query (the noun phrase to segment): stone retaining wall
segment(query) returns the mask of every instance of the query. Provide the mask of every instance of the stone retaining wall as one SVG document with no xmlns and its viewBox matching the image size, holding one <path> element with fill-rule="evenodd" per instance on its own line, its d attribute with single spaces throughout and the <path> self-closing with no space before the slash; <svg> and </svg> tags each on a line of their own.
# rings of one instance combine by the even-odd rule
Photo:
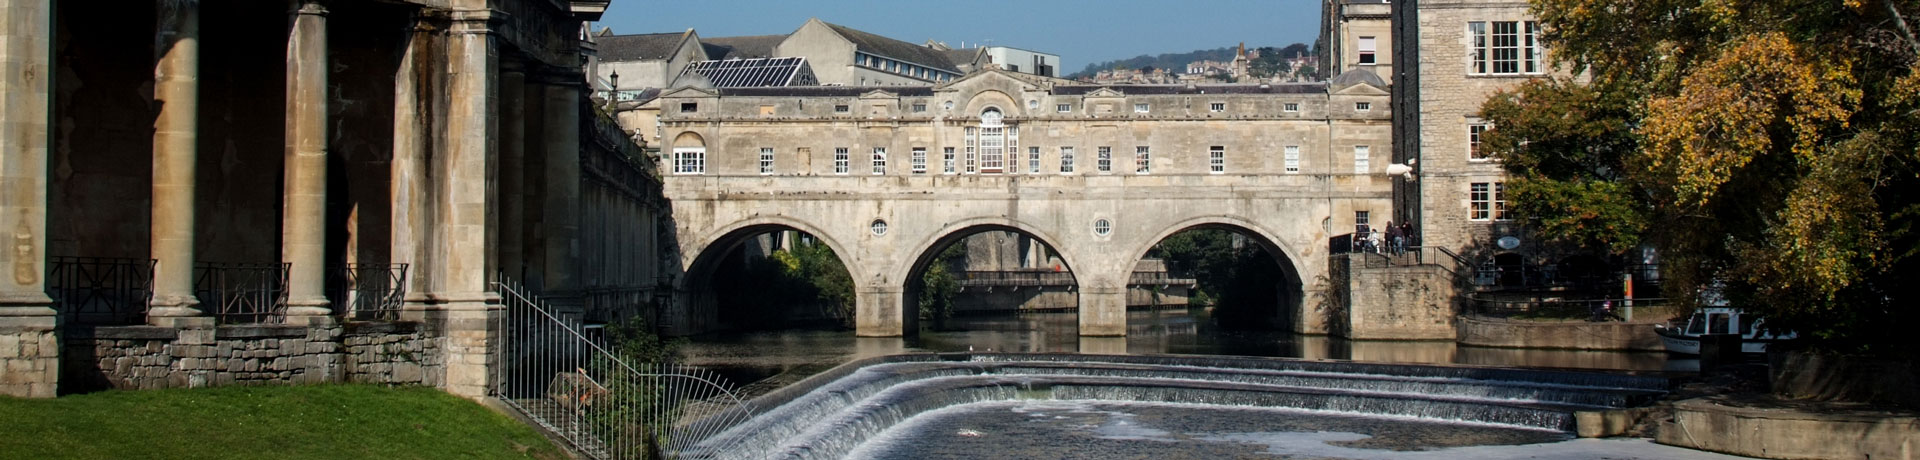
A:
<svg viewBox="0 0 1920 460">
<path fill-rule="evenodd" d="M 11 327 L 0 325 L 0 394 L 24 397 L 55 397 L 57 377 L 59 372 L 58 343 L 56 332 L 49 328 L 23 327 Z"/>
<path fill-rule="evenodd" d="M 1714 398 L 1698 398 L 1676 402 L 1672 419 L 1660 423 L 1656 431 L 1656 442 L 1689 448 L 1762 458 L 1791 459 L 1912 459 L 1920 449 L 1920 421 L 1910 414 L 1870 411 L 1826 410 L 1818 412 L 1793 408 L 1765 407 L 1749 407 Z"/>
<path fill-rule="evenodd" d="M 1665 351 L 1651 323 L 1564 321 L 1526 321 L 1468 315 L 1462 315 L 1457 322 L 1459 343 L 1466 345 L 1509 348 L 1530 348 L 1598 350 Z"/>
<path fill-rule="evenodd" d="M 144 389 L 219 386 L 223 385 L 349 382 L 440 386 L 444 378 L 443 337 L 425 332 L 419 323 L 350 323 L 345 325 L 307 326 L 267 325 L 218 327 L 211 329 L 184 329 L 152 326 L 76 327 L 67 332 L 62 392 L 79 392 L 106 389 Z"/>
</svg>

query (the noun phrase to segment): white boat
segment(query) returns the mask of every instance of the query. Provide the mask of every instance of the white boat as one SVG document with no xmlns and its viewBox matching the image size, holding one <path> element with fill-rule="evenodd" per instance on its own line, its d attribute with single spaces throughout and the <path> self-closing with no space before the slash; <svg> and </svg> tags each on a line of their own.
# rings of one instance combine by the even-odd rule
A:
<svg viewBox="0 0 1920 460">
<path fill-rule="evenodd" d="M 1738 334 L 1741 338 L 1741 348 L 1743 353 L 1765 353 L 1769 344 L 1790 340 L 1798 337 L 1794 331 L 1775 331 L 1766 327 L 1764 318 L 1756 314 L 1748 314 L 1738 309 L 1722 307 L 1710 307 L 1700 309 L 1688 317 L 1669 324 L 1655 325 L 1656 333 L 1660 336 L 1667 351 L 1678 354 L 1696 355 L 1700 353 L 1700 336 L 1708 334 Z"/>
</svg>

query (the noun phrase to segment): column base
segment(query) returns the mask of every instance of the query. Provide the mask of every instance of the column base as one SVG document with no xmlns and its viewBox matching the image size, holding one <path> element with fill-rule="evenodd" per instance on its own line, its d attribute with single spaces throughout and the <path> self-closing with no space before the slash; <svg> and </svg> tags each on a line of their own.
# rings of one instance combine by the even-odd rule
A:
<svg viewBox="0 0 1920 460">
<path fill-rule="evenodd" d="M 158 316 L 150 314 L 147 319 L 150 325 L 180 329 L 210 329 L 216 326 L 216 322 L 214 318 L 207 316 Z"/>
<path fill-rule="evenodd" d="M 318 299 L 289 300 L 286 315 L 286 323 L 294 325 L 323 326 L 333 325 L 338 323 L 337 319 L 332 316 L 333 312 L 329 302 L 323 298 Z"/>
<path fill-rule="evenodd" d="M 0 308 L 0 395 L 34 398 L 51 398 L 57 396 L 61 342 L 58 336 L 55 310 L 45 306 L 21 306 L 16 304 Z"/>
</svg>

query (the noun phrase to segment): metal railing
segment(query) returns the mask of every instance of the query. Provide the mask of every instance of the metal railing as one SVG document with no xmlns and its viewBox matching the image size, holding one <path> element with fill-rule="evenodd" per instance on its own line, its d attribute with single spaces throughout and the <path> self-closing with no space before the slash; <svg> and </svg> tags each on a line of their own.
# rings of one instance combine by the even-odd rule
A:
<svg viewBox="0 0 1920 460">
<path fill-rule="evenodd" d="M 360 263 L 334 267 L 328 274 L 335 279 L 328 285 L 334 288 L 330 300 L 344 319 L 370 321 L 396 321 L 404 303 L 409 265 L 405 263 L 389 264 L 376 264 Z"/>
<path fill-rule="evenodd" d="M 966 271 L 961 273 L 958 282 L 963 286 L 1073 286 L 1078 283 L 1071 272 L 1038 271 Z M 1128 282 L 1130 286 L 1143 285 L 1169 285 L 1196 284 L 1196 279 L 1173 277 L 1166 272 L 1131 272 Z"/>
<path fill-rule="evenodd" d="M 632 357 L 617 353 L 618 344 L 608 345 L 587 337 L 579 320 L 556 315 L 522 286 L 508 281 L 493 282 L 505 306 L 495 329 L 502 334 L 496 353 L 494 396 L 566 442 L 577 452 L 594 459 L 660 459 L 686 457 L 697 443 L 752 417 L 752 411 L 719 377 L 707 371 L 669 363 L 651 364 L 628 363 Z M 699 454 L 711 458 L 736 458 L 733 446 L 707 447 Z"/>
<path fill-rule="evenodd" d="M 46 292 L 53 300 L 56 311 L 69 323 L 95 325 L 123 325 L 144 323 L 153 290 L 153 274 L 157 261 L 150 259 L 55 256 L 49 258 L 49 272 L 46 284 Z"/>
<path fill-rule="evenodd" d="M 280 323 L 285 320 L 289 263 L 270 263 L 258 264 L 201 262 L 196 265 L 195 293 L 201 304 L 201 309 L 225 324 Z"/>
<path fill-rule="evenodd" d="M 1472 299 L 1472 308 L 1477 313 L 1496 316 L 1533 316 L 1549 318 L 1563 318 L 1572 319 L 1585 318 L 1597 320 L 1606 319 L 1619 319 L 1621 310 L 1629 305 L 1637 308 L 1650 307 L 1665 307 L 1670 303 L 1664 298 L 1653 298 L 1627 299 L 1621 298 L 1573 299 L 1537 298 L 1518 300 L 1502 300 L 1476 297 Z M 1601 316 L 1611 314 L 1611 317 Z"/>
</svg>

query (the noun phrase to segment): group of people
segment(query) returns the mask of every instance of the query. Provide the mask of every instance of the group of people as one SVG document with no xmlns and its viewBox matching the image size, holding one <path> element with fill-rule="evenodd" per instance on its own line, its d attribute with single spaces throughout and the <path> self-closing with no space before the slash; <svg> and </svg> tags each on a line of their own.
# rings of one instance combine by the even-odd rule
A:
<svg viewBox="0 0 1920 460">
<path fill-rule="evenodd" d="M 1415 245 L 1411 223 L 1403 222 L 1397 226 L 1390 221 L 1385 225 L 1386 230 L 1383 234 L 1380 230 L 1364 225 L 1354 235 L 1354 249 L 1358 252 L 1401 254 L 1408 248 Z"/>
</svg>

